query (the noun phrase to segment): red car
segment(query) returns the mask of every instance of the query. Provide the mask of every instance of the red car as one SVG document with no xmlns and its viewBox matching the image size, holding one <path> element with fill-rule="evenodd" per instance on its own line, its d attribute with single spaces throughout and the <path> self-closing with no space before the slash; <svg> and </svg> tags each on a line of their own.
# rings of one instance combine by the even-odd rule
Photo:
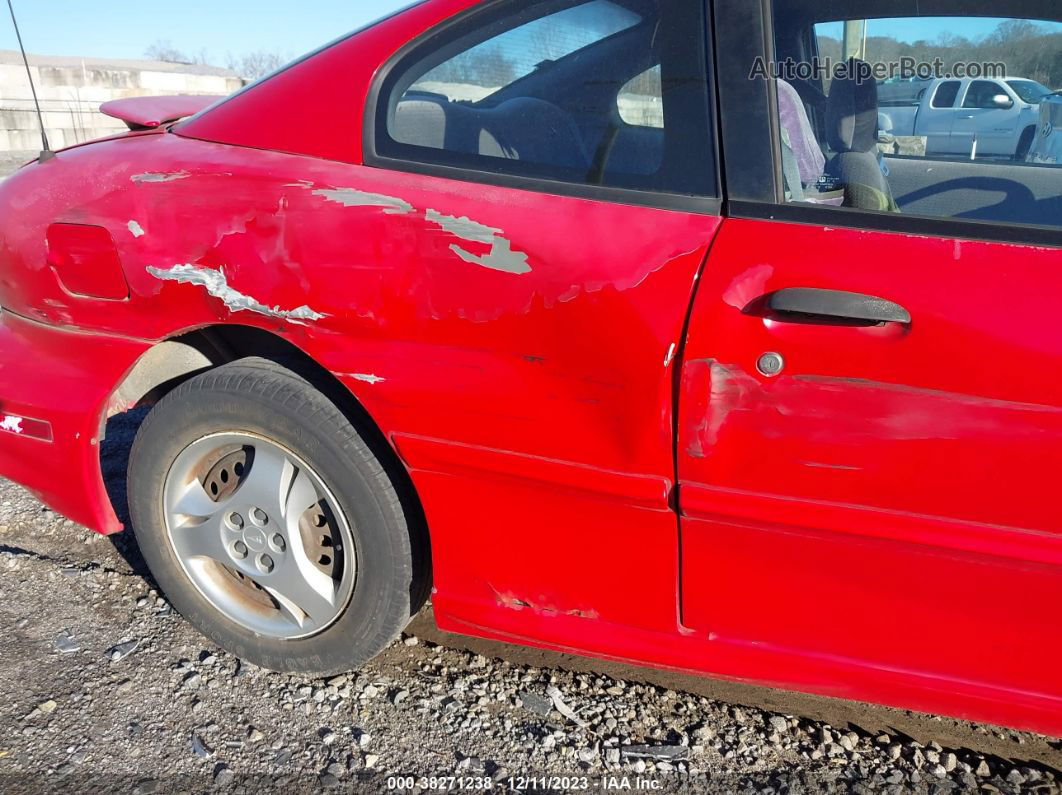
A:
<svg viewBox="0 0 1062 795">
<path fill-rule="evenodd" d="M 781 0 L 760 4 L 739 0 L 427 0 L 332 44 L 207 109 L 181 98 L 130 100 L 108 110 L 130 122 L 129 134 L 68 149 L 25 167 L 0 186 L 0 471 L 73 520 L 106 534 L 122 530 L 102 482 L 99 449 L 108 416 L 148 404 L 127 473 L 130 522 L 153 573 L 176 608 L 214 642 L 267 668 L 318 673 L 354 668 L 387 646 L 430 594 L 439 625 L 449 631 L 1062 734 L 1062 512 L 1055 494 L 1062 469 L 1062 173 L 1057 166 L 985 159 L 976 152 L 929 161 L 924 145 L 879 134 L 877 88 L 890 42 L 931 49 L 945 31 L 964 31 L 971 60 L 983 43 L 1014 72 L 1056 88 L 1060 22 L 1056 0 Z M 994 113 L 996 99 L 980 91 L 968 116 Z M 1028 21 L 1011 38 L 999 16 Z"/>
</svg>

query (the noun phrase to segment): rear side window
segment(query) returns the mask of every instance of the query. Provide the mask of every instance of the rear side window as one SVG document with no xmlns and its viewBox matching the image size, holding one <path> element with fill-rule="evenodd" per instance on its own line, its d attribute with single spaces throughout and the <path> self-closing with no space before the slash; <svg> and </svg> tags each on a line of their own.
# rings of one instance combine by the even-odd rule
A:
<svg viewBox="0 0 1062 795">
<path fill-rule="evenodd" d="M 647 0 L 495 3 L 429 36 L 391 69 L 381 88 L 376 120 L 375 153 L 391 159 L 501 175 L 677 194 L 715 196 L 717 189 L 709 116 L 705 17 L 702 4 Z"/>
<path fill-rule="evenodd" d="M 947 109 L 953 107 L 957 98 L 961 83 L 958 81 L 953 80 L 943 82 L 939 85 L 933 98 L 931 104 L 933 108 Z"/>
</svg>

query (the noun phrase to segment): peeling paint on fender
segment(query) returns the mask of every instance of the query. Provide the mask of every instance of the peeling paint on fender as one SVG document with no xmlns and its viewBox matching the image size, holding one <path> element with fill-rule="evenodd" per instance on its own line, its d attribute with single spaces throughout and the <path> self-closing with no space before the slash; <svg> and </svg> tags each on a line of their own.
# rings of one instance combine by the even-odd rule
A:
<svg viewBox="0 0 1062 795">
<path fill-rule="evenodd" d="M 223 271 L 183 264 L 165 270 L 150 266 L 146 269 L 151 275 L 161 280 L 195 285 L 202 287 L 211 295 L 222 300 L 227 308 L 232 312 L 249 311 L 271 317 L 295 322 L 320 320 L 328 315 L 314 311 L 306 305 L 290 310 L 282 310 L 278 307 L 268 307 L 256 300 L 239 292 L 228 285 L 227 279 Z"/>
<path fill-rule="evenodd" d="M 402 199 L 358 190 L 351 188 L 339 188 L 337 189 L 321 189 L 312 191 L 313 195 L 321 197 L 329 201 L 349 207 L 378 207 L 383 208 L 384 213 L 393 215 L 414 213 L 414 207 Z"/>
<path fill-rule="evenodd" d="M 471 254 L 455 244 L 451 246 L 451 250 L 465 262 L 482 266 L 489 269 L 516 274 L 523 274 L 531 271 L 526 253 L 512 251 L 511 242 L 504 238 L 497 238 L 488 254 L 481 256 Z"/>
<path fill-rule="evenodd" d="M 511 593 L 499 591 L 488 583 L 488 587 L 495 593 L 499 607 L 518 611 L 526 609 L 544 616 L 566 616 L 598 620 L 600 616 L 597 610 L 577 608 L 564 609 L 547 604 L 536 603 L 516 596 Z"/>
<path fill-rule="evenodd" d="M 433 209 L 428 209 L 425 214 L 426 220 L 441 227 L 446 231 L 457 237 L 470 242 L 493 243 L 496 237 L 502 234 L 501 230 L 489 227 L 465 217 L 458 217 L 445 215 Z"/>
<path fill-rule="evenodd" d="M 485 255 L 475 255 L 455 244 L 451 246 L 451 250 L 464 261 L 490 269 L 516 274 L 523 274 L 531 271 L 527 254 L 513 250 L 511 242 L 502 235 L 502 230 L 489 227 L 467 218 L 445 215 L 429 208 L 425 213 L 425 219 L 441 228 L 454 236 L 466 241 L 491 245 L 491 250 Z"/>
<path fill-rule="evenodd" d="M 139 223 L 134 220 L 130 220 L 127 225 L 127 227 L 132 235 L 136 238 L 142 237 L 145 233 L 143 229 Z"/>
<path fill-rule="evenodd" d="M 358 381 L 375 385 L 386 381 L 386 378 L 378 376 L 374 374 L 370 374 L 352 373 L 345 376 Z"/>
<path fill-rule="evenodd" d="M 135 183 L 162 183 L 185 179 L 192 176 L 190 172 L 184 170 L 172 173 L 144 173 L 131 176 L 130 180 Z"/>
</svg>

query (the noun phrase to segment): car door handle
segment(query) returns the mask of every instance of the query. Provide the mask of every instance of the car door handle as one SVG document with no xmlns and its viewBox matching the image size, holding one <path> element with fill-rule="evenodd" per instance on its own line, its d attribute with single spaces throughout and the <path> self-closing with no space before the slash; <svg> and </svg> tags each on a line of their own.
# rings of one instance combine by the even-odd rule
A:
<svg viewBox="0 0 1062 795">
<path fill-rule="evenodd" d="M 878 297 L 849 292 L 810 288 L 786 288 L 769 295 L 768 307 L 778 313 L 875 323 L 892 323 L 911 324 L 911 317 L 908 311 L 896 303 Z"/>
</svg>

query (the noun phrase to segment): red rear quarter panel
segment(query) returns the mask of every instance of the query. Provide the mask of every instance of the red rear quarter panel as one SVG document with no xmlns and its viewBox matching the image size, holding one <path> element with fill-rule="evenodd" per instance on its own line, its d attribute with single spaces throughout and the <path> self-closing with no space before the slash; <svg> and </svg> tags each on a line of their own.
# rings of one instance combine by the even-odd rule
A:
<svg viewBox="0 0 1062 795">
<path fill-rule="evenodd" d="M 580 613 L 616 627 L 631 624 L 669 633 L 677 627 L 677 518 L 671 508 L 673 364 L 694 282 L 720 218 L 480 186 L 288 154 L 252 150 L 169 134 L 121 139 L 64 153 L 0 189 L 0 212 L 21 208 L 21 220 L 6 231 L 3 303 L 19 315 L 96 334 L 155 341 L 221 323 L 252 325 L 288 339 L 337 376 L 359 399 L 410 467 L 433 532 L 438 609 L 445 617 L 447 606 L 493 625 L 503 616 L 514 629 L 525 623 L 524 608 Z M 102 226 L 117 244 L 131 296 L 122 302 L 67 294 L 47 263 L 44 229 L 53 221 Z M 645 582 L 635 601 L 615 582 Z M 119 374 L 133 365 L 132 356 L 113 365 Z"/>
</svg>

